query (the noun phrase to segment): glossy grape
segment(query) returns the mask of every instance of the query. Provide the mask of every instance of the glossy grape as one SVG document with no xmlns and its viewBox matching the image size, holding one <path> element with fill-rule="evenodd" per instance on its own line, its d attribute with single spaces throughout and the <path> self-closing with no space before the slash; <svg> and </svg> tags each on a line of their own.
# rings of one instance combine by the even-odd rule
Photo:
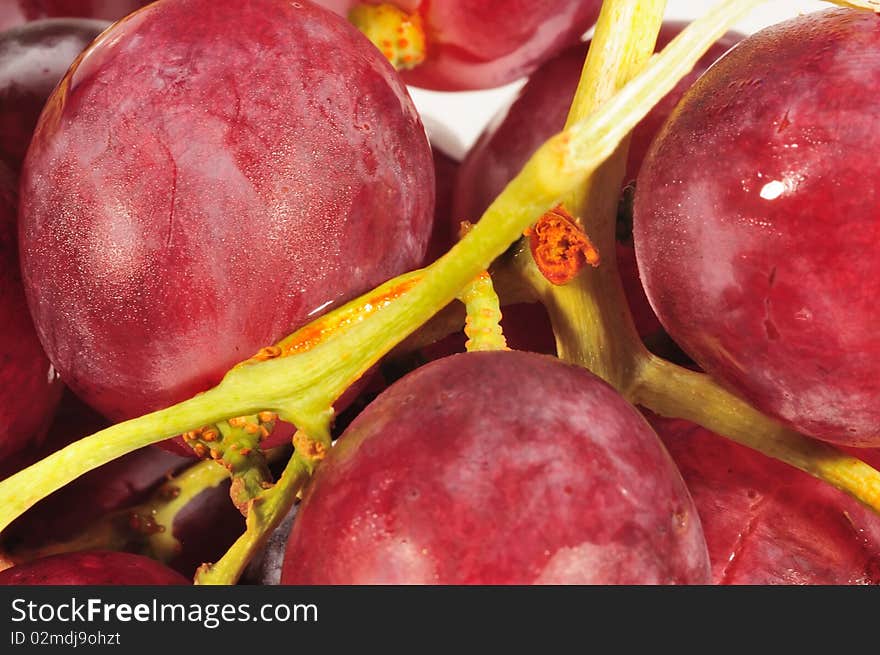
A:
<svg viewBox="0 0 880 655">
<path fill-rule="evenodd" d="M 425 61 L 411 70 L 402 71 L 403 78 L 408 83 L 427 88 L 441 90 L 479 89 L 499 86 L 530 74 L 544 61 L 578 40 L 596 20 L 602 2 L 595 0 L 391 0 L 390 4 L 421 17 L 426 32 L 427 50 Z M 359 0 L 316 0 L 320 4 L 346 16 Z M 380 0 L 370 0 L 368 4 L 381 4 Z"/>
<path fill-rule="evenodd" d="M 69 553 L 51 556 L 16 566 L 0 572 L 0 585 L 187 585 L 192 583 L 174 571 L 153 560 L 142 556 L 125 553 L 108 551 L 89 551 L 78 553 Z"/>
<path fill-rule="evenodd" d="M 668 332 L 702 368 L 763 411 L 812 436 L 842 444 L 880 446 L 880 343 L 878 297 L 880 293 L 880 212 L 880 167 L 877 156 L 880 140 L 875 118 L 880 114 L 880 17 L 869 12 L 836 9 L 792 19 L 750 37 L 709 70 L 684 98 L 653 145 L 638 178 L 634 232 L 638 262 L 650 301 Z"/>
<path fill-rule="evenodd" d="M 429 145 L 413 105 L 390 65 L 345 21 L 308 3 L 256 0 L 246 3 L 218 3 L 213 0 L 159 2 L 117 23 L 96 42 L 63 81 L 38 126 L 22 175 L 22 258 L 25 281 L 41 339 L 63 378 L 82 398 L 115 421 L 173 404 L 217 383 L 226 370 L 309 321 L 324 310 L 422 262 L 432 224 L 434 185 Z M 193 16 L 199 16 L 198 30 L 179 30 Z"/>
<path fill-rule="evenodd" d="M 52 91 L 82 50 L 110 24 L 104 21 L 79 19 L 54 19 L 37 21 L 0 34 L 0 156 L 13 170 L 19 171 L 39 115 Z"/>
<path fill-rule="evenodd" d="M 39 341 L 27 306 L 19 268 L 17 240 L 16 196 L 14 175 L 0 163 L 0 305 L 3 309 L 3 319 L 0 323 L 0 461 L 20 451 L 36 445 L 43 437 L 59 400 L 63 387 L 44 353 Z"/>
<path fill-rule="evenodd" d="M 282 584 L 428 583 L 453 584 L 599 583 L 700 583 L 709 580 L 708 558 L 697 515 L 678 472 L 652 430 L 637 411 L 590 372 L 543 355 L 501 351 L 457 355 L 423 366 L 392 386 L 355 419 L 320 468 L 298 512 L 289 541 Z"/>
<path fill-rule="evenodd" d="M 853 499 L 829 485 L 793 468 L 723 438 L 687 421 L 651 418 L 652 423 L 678 466 L 694 499 L 706 538 L 716 584 L 880 584 L 880 517 Z"/>
<path fill-rule="evenodd" d="M 71 17 L 90 18 L 112 21 L 119 19 L 147 4 L 153 0 L 3 0 L 0 4 L 0 31 L 28 22 L 49 18 Z"/>
</svg>

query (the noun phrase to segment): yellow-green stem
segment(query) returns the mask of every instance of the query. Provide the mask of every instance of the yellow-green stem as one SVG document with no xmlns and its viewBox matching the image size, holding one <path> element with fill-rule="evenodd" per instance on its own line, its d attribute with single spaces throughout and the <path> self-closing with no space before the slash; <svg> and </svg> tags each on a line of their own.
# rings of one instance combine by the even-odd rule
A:
<svg viewBox="0 0 880 655">
<path fill-rule="evenodd" d="M 502 316 L 498 296 L 495 292 L 491 276 L 487 272 L 480 275 L 465 288 L 459 297 L 466 307 L 465 333 L 468 339 L 465 345 L 468 352 L 479 351 L 507 350 L 507 343 L 500 324 Z"/>
<path fill-rule="evenodd" d="M 329 438 L 312 440 L 299 431 L 293 440 L 297 446 L 278 482 L 252 500 L 246 515 L 246 530 L 217 563 L 204 565 L 196 572 L 195 583 L 201 585 L 231 585 L 237 582 L 254 554 L 263 546 L 271 533 L 281 522 L 293 506 L 300 491 L 304 486 L 331 445 Z"/>
<path fill-rule="evenodd" d="M 663 416 L 682 418 L 697 423 L 734 441 L 789 464 L 842 490 L 876 511 L 880 513 L 880 473 L 863 462 L 827 444 L 804 437 L 762 414 L 747 403 L 721 387 L 706 375 L 683 368 L 651 355 L 644 363 L 633 391 L 633 400 Z"/>
<path fill-rule="evenodd" d="M 197 496 L 206 490 L 216 487 L 229 479 L 229 472 L 222 466 L 212 461 L 202 461 L 191 466 L 161 485 L 144 503 L 113 512 L 101 518 L 71 539 L 24 552 L 13 551 L 11 555 L 16 562 L 25 561 L 56 554 L 86 550 L 128 550 L 134 547 L 144 554 L 163 562 L 170 562 L 180 551 L 181 545 L 173 533 L 174 520 L 178 513 Z"/>
<path fill-rule="evenodd" d="M 633 324 L 617 269 L 615 231 L 619 192 L 624 172 L 629 138 L 623 140 L 613 155 L 599 167 L 585 184 L 569 193 L 562 202 L 567 210 L 580 218 L 586 232 L 600 253 L 601 263 L 597 268 L 583 270 L 575 280 L 563 286 L 552 285 L 542 276 L 526 253 L 520 258 L 523 271 L 541 297 L 549 313 L 557 340 L 557 352 L 563 360 L 586 367 L 624 393 L 638 367 L 638 358 L 646 353 Z M 605 0 L 584 66 L 580 83 L 565 126 L 571 127 L 598 110 L 643 69 L 653 52 L 667 0 Z"/>
</svg>

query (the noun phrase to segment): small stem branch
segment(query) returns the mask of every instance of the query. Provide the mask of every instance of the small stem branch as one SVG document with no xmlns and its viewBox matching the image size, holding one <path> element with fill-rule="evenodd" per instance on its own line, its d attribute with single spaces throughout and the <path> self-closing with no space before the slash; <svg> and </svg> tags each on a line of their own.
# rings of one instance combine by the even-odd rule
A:
<svg viewBox="0 0 880 655">
<path fill-rule="evenodd" d="M 465 345 L 468 352 L 477 351 L 494 351 L 507 349 L 507 344 L 500 323 L 502 317 L 499 300 L 492 283 L 492 279 L 488 272 L 481 274 L 470 284 L 463 291 L 459 298 L 465 304 L 466 310 L 465 333 L 468 339 Z"/>
<path fill-rule="evenodd" d="M 330 439 L 311 439 L 300 431 L 294 436 L 295 450 L 279 480 L 275 485 L 252 500 L 247 513 L 245 533 L 237 540 L 217 563 L 202 566 L 196 574 L 195 583 L 201 585 L 231 585 L 237 582 L 252 557 L 265 543 L 269 536 L 291 509 L 299 492 L 304 486 L 331 445 Z"/>
<path fill-rule="evenodd" d="M 686 369 L 651 355 L 644 363 L 633 391 L 633 401 L 662 415 L 692 421 L 736 442 L 791 465 L 844 491 L 880 514 L 880 473 L 858 459 L 843 453 L 830 445 L 810 439 L 793 431 L 764 415 L 720 386 L 706 375 Z"/>
</svg>

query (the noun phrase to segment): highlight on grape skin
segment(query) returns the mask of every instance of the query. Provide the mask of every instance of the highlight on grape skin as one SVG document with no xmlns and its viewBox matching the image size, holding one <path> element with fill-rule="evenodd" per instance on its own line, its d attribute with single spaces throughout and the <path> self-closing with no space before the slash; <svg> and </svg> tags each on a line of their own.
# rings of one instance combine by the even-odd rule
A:
<svg viewBox="0 0 880 655">
<path fill-rule="evenodd" d="M 877 137 L 874 118 L 880 109 L 880 16 L 846 9 L 833 9 L 794 19 L 750 37 L 714 66 L 684 98 L 652 147 L 637 183 L 634 231 L 639 267 L 652 305 L 669 333 L 705 370 L 760 409 L 811 436 L 850 446 L 880 446 L 880 379 L 877 362 L 880 345 L 876 297 L 880 291 L 876 252 L 880 236 L 877 202 L 880 168 L 875 157 Z M 779 77 L 780 68 L 799 74 Z"/>
<path fill-rule="evenodd" d="M 495 198 L 529 203 L 584 164 L 566 138 L 584 138 L 584 115 L 560 138 L 576 90 L 657 64 L 627 30 L 658 33 L 658 51 L 688 27 L 649 15 L 660 3 L 646 1 L 628 26 L 630 0 L 584 1 L 366 0 L 158 0 L 13 0 L 1 8 L 0 65 L 0 182 L 0 293 L 13 316 L 0 334 L 0 497 L 20 508 L 6 477 L 35 469 L 22 496 L 34 500 L 72 469 L 87 472 L 27 510 L 1 511 L 0 584 L 879 584 L 880 573 L 880 472 L 846 467 L 850 454 L 877 467 L 879 407 L 875 297 L 877 236 L 875 139 L 865 107 L 877 105 L 880 17 L 851 8 L 798 18 L 746 39 L 732 31 L 721 38 L 656 106 L 633 95 L 623 125 L 636 126 L 631 144 L 545 212 L 567 217 L 576 237 L 609 245 L 553 284 L 580 303 L 560 306 L 534 285 L 529 264 L 550 280 L 521 225 L 496 251 L 461 227 L 504 217 L 480 217 Z M 432 145 L 405 85 L 447 91 L 491 88 L 529 75 L 516 101 L 498 114 L 460 163 Z M 314 387 L 338 389 L 321 405 L 250 406 L 247 417 L 188 402 L 213 397 L 247 405 L 246 387 L 261 402 L 299 376 L 308 367 Z M 115 438 L 116 420 L 139 426 L 153 409 L 190 423 L 152 436 L 168 452 Z M 577 43 L 594 24 L 599 34 L 623 34 L 590 79 L 579 79 L 590 42 Z M 416 289 L 442 270 L 450 293 L 430 306 L 435 316 L 415 332 Z M 700 29 L 720 35 L 750 0 L 727 0 Z M 627 295 L 600 303 L 605 287 L 584 283 L 611 268 Z M 656 362 L 684 364 L 668 381 L 645 373 Z M 99 468 L 76 443 L 118 456 Z M 340 385 L 345 360 L 374 357 Z M 593 184 L 617 166 L 624 178 L 597 192 Z M 675 416 L 711 424 L 714 411 L 728 422 L 717 433 Z M 538 171 L 529 158 L 550 138 L 552 146 Z M 631 314 L 639 335 L 612 334 Z M 620 357 L 621 377 L 607 374 L 608 352 Z M 579 331 L 553 329 L 560 310 Z M 371 340 L 338 337 L 372 325 Z M 107 444 L 79 440 L 107 427 Z M 616 214 L 594 197 L 621 198 Z M 560 258 L 577 249 L 562 235 Z M 470 339 L 474 324 L 493 339 Z M 197 15 L 199 30 L 179 30 Z"/>
</svg>

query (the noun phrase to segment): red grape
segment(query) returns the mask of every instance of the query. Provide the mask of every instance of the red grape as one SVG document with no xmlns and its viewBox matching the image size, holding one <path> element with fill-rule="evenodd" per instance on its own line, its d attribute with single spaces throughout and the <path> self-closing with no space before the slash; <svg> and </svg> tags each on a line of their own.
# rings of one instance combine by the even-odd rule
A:
<svg viewBox="0 0 880 655">
<path fill-rule="evenodd" d="M 152 1 L 153 0 L 3 0 L 0 4 L 0 32 L 20 24 L 45 18 L 68 17 L 94 18 L 111 21 L 119 19 Z"/>
<path fill-rule="evenodd" d="M 880 517 L 850 497 L 811 476 L 723 438 L 686 421 L 651 418 L 652 423 L 678 466 L 693 497 L 707 541 L 715 583 L 723 584 L 880 584 Z"/>
<path fill-rule="evenodd" d="M 39 115 L 48 98 L 77 55 L 110 24 L 104 21 L 77 19 L 37 21 L 0 34 L 0 157 L 14 170 L 19 171 Z"/>
<path fill-rule="evenodd" d="M 437 259 L 447 251 L 452 245 L 448 237 L 448 227 L 451 219 L 452 203 L 452 198 L 459 162 L 452 158 L 436 147 L 432 147 L 435 175 L 435 209 L 433 229 L 429 242 L 425 263 L 429 264 Z"/>
<path fill-rule="evenodd" d="M 95 43 L 62 82 L 39 122 L 22 175 L 21 245 L 24 276 L 40 337 L 63 378 L 84 400 L 115 421 L 175 403 L 217 383 L 231 366 L 301 326 L 320 312 L 420 263 L 424 255 L 432 222 L 434 187 L 429 146 L 414 106 L 390 65 L 345 21 L 308 3 L 256 0 L 246 3 L 219 3 L 212 0 L 160 1 L 114 25 Z M 198 15 L 198 29 L 179 28 Z"/>
<path fill-rule="evenodd" d="M 410 13 L 419 13 L 426 34 L 427 48 L 425 61 L 411 70 L 402 71 L 403 80 L 417 86 L 440 90 L 480 89 L 499 86 L 529 74 L 544 61 L 578 40 L 596 20 L 601 2 L 597 0 L 370 0 L 367 4 L 390 3 Z M 360 0 L 315 0 L 319 3 L 345 16 Z"/>
<path fill-rule="evenodd" d="M 12 567 L 0 572 L 0 585 L 187 585 L 192 583 L 176 572 L 149 558 L 133 554 L 108 551 L 89 551 L 84 552 L 55 555 Z"/>
<path fill-rule="evenodd" d="M 563 128 L 581 73 L 589 43 L 571 48 L 536 71 L 511 105 L 497 115 L 480 137 L 461 165 L 454 202 L 452 230 L 457 231 L 459 221 L 477 219 L 544 141 Z M 731 32 L 718 41 L 700 61 L 693 71 L 670 92 L 634 130 L 627 163 L 626 182 L 634 179 L 654 135 L 686 90 L 711 64 L 743 36 Z M 624 287 L 639 333 L 648 336 L 660 330 L 660 325 L 650 307 L 638 277 L 633 248 L 631 242 L 618 242 L 616 254 Z M 658 38 L 658 47 L 664 47 L 685 25 L 681 23 L 665 23 Z"/>
<path fill-rule="evenodd" d="M 836 8 L 787 21 L 750 37 L 709 70 L 684 98 L 651 148 L 637 182 L 634 233 L 639 266 L 651 303 L 668 332 L 703 369 L 763 411 L 812 436 L 842 444 L 880 446 L 880 337 L 877 298 L 880 294 L 880 214 L 877 209 L 880 186 L 876 117 L 880 112 L 880 15 Z"/>
<path fill-rule="evenodd" d="M 13 174 L 0 163 L 0 305 L 4 310 L 4 319 L 0 325 L 0 461 L 28 447 L 33 447 L 44 435 L 61 395 L 63 387 L 42 349 L 27 306 L 20 273 L 17 241 L 16 196 Z"/>
<path fill-rule="evenodd" d="M 289 539 L 282 584 L 421 583 L 460 584 L 581 583 L 706 583 L 709 578 L 709 562 L 697 515 L 678 471 L 643 417 L 608 386 L 586 370 L 543 355 L 509 351 L 459 354 L 423 366 L 394 384 L 357 417 L 322 464 L 301 505 Z"/>
</svg>

